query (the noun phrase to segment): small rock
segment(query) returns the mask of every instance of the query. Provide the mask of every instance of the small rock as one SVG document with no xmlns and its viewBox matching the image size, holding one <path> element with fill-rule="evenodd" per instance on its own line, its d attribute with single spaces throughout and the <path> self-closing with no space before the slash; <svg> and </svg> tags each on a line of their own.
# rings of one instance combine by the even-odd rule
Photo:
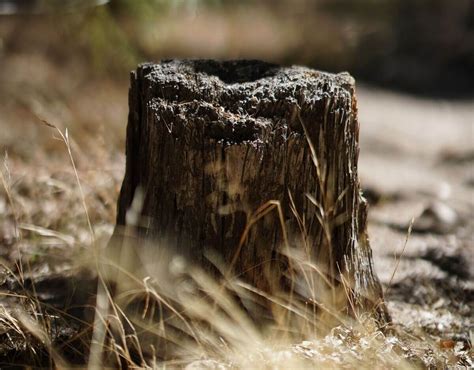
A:
<svg viewBox="0 0 474 370">
<path fill-rule="evenodd" d="M 459 219 L 458 215 L 455 210 L 443 203 L 439 202 L 435 202 L 426 207 L 421 214 L 415 221 L 413 225 L 413 231 L 418 232 L 426 232 L 440 234 L 444 234 L 452 232 L 456 227 L 458 225 Z"/>
<path fill-rule="evenodd" d="M 449 340 L 444 339 L 439 342 L 439 347 L 442 349 L 454 349 L 456 343 L 452 340 L 448 339 Z"/>
</svg>

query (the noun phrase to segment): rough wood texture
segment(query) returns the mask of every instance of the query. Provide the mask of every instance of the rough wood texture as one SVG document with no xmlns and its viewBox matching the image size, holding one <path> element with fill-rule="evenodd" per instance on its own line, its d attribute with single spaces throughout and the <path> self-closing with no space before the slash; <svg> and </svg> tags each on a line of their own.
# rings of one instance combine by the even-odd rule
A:
<svg viewBox="0 0 474 370">
<path fill-rule="evenodd" d="M 367 207 L 360 193 L 357 169 L 359 128 L 353 78 L 346 73 L 334 75 L 300 67 L 283 68 L 257 61 L 240 61 L 218 62 L 206 60 L 189 61 L 164 61 L 159 64 L 143 64 L 131 75 L 130 110 L 127 133 L 126 172 L 118 204 L 116 237 L 126 223 L 127 213 L 139 188 L 144 196 L 140 226 L 134 227 L 137 237 L 158 242 L 157 247 L 183 255 L 210 270 L 205 253 L 219 256 L 227 268 L 232 264 L 232 273 L 265 290 L 288 286 L 291 267 L 286 251 L 300 248 L 337 285 L 344 278 L 357 302 L 379 304 L 382 297 L 380 287 L 372 269 L 372 259 L 366 231 Z M 253 218 L 257 209 L 270 200 L 280 201 L 285 224 L 283 229 L 276 208 L 253 225 L 239 249 L 239 243 L 246 226 Z M 317 166 L 307 141 L 304 127 L 315 149 Z M 284 229 L 288 237 L 288 243 L 284 242 Z"/>
</svg>

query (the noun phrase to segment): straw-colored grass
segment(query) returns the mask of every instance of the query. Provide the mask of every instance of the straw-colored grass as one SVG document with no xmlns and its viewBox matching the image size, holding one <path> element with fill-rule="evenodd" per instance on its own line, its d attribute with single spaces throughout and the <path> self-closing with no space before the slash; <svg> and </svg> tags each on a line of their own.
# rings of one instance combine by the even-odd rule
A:
<svg viewBox="0 0 474 370">
<path fill-rule="evenodd" d="M 115 182 L 109 183 L 109 190 L 102 188 L 104 172 L 84 173 L 76 167 L 71 137 L 54 127 L 52 129 L 63 143 L 65 156 L 61 165 L 62 177 L 55 178 L 58 168 L 50 169 L 49 177 L 42 168 L 31 177 L 20 178 L 14 171 L 21 167 L 6 161 L 2 173 L 3 193 L 7 201 L 4 219 L 13 223 L 12 244 L 17 248 L 3 263 L 7 275 L 18 282 L 18 293 L 3 291 L 11 305 L 0 304 L 0 325 L 12 340 L 29 347 L 29 362 L 41 357 L 53 368 L 66 368 L 73 365 L 69 360 L 71 351 L 52 331 L 53 324 L 64 318 L 64 326 L 73 321 L 81 328 L 73 335 L 84 345 L 77 354 L 90 369 L 100 369 L 105 367 L 217 369 L 282 368 L 416 368 L 423 365 L 445 365 L 463 362 L 461 348 L 446 352 L 424 335 L 414 337 L 398 327 L 381 327 L 369 313 L 354 317 L 343 316 L 341 308 L 350 303 L 344 289 L 336 290 L 323 276 L 318 265 L 303 254 L 288 249 L 288 255 L 295 267 L 294 283 L 310 292 L 310 299 L 305 302 L 279 292 L 272 294 L 262 292 L 231 275 L 223 273 L 224 280 L 217 280 L 181 258 L 154 253 L 157 247 L 138 246 L 131 243 L 125 244 L 131 254 L 141 250 L 142 268 L 137 270 L 128 265 L 126 250 L 119 257 L 104 253 L 111 227 L 100 227 L 100 222 L 113 220 L 113 207 L 104 208 Z M 82 304 L 92 304 L 95 314 L 82 319 L 72 318 L 65 312 L 44 303 L 35 288 L 35 278 L 56 271 L 67 279 L 71 271 L 85 268 L 97 278 L 96 299 Z M 249 308 L 264 301 L 271 307 L 269 317 L 261 317 Z M 259 212 L 278 211 L 278 203 L 268 202 Z M 33 282 L 29 288 L 25 287 L 25 280 Z"/>
</svg>

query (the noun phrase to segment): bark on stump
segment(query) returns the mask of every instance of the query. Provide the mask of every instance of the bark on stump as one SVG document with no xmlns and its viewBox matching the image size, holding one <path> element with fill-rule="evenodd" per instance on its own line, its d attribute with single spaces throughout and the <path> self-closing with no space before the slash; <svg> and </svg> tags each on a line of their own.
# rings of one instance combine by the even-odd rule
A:
<svg viewBox="0 0 474 370">
<path fill-rule="evenodd" d="M 353 78 L 347 72 L 335 75 L 300 67 L 284 68 L 258 61 L 251 61 L 171 60 L 155 64 L 144 64 L 131 74 L 130 103 L 126 150 L 126 172 L 118 203 L 116 238 L 127 223 L 127 213 L 139 188 L 144 198 L 140 213 L 140 226 L 132 226 L 138 238 L 157 242 L 157 247 L 182 255 L 209 271 L 212 267 L 205 256 L 205 251 L 211 251 L 232 267 L 232 274 L 265 291 L 288 287 L 292 273 L 287 253 L 289 247 L 302 250 L 318 265 L 323 274 L 337 285 L 348 286 L 353 299 L 361 305 L 380 305 L 379 312 L 383 312 L 382 291 L 372 268 L 371 252 L 366 232 L 367 206 L 360 194 L 357 165 L 359 151 L 357 109 Z M 256 216 L 256 210 L 271 199 L 280 202 L 285 228 L 276 209 L 255 222 L 239 247 L 243 232 Z M 307 137 L 315 147 L 313 156 Z M 298 294 L 305 296 L 304 288 Z"/>
</svg>

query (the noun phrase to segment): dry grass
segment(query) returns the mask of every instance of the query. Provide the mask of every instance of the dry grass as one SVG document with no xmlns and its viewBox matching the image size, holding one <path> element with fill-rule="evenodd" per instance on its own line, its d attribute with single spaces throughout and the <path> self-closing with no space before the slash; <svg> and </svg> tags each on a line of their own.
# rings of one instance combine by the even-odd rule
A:
<svg viewBox="0 0 474 370">
<path fill-rule="evenodd" d="M 120 261 L 120 256 L 111 259 L 102 252 L 111 231 L 114 191 L 120 179 L 101 171 L 83 171 L 75 166 L 75 153 L 72 138 L 54 127 L 64 145 L 64 158 L 51 167 L 34 169 L 30 176 L 18 176 L 21 164 L 6 159 L 2 171 L 4 208 L 3 221 L 9 226 L 12 249 L 3 264 L 9 277 L 15 277 L 19 288 L 8 299 L 9 305 L 1 304 L 0 324 L 6 333 L 13 333 L 12 341 L 28 347 L 30 361 L 41 358 L 54 368 L 65 368 L 80 360 L 71 360 L 70 349 L 52 329 L 62 319 L 65 326 L 70 325 L 68 312 L 49 306 L 35 289 L 35 281 L 54 272 L 65 275 L 85 267 L 98 278 L 96 301 L 82 302 L 83 306 L 93 302 L 95 314 L 85 319 L 71 319 L 80 329 L 67 338 L 66 342 L 79 339 L 82 344 L 82 361 L 88 361 L 88 368 L 99 369 L 105 367 L 174 368 L 178 367 L 219 369 L 236 368 L 415 368 L 426 365 L 467 364 L 466 349 L 450 343 L 439 345 L 424 335 L 412 337 L 400 328 L 381 330 L 370 314 L 352 318 L 343 316 L 333 297 L 342 295 L 321 282 L 320 267 L 298 254 L 290 254 L 299 274 L 315 296 L 326 297 L 326 302 L 317 302 L 318 313 L 290 296 L 265 294 L 230 276 L 223 282 L 218 282 L 184 260 L 170 257 L 170 264 L 144 263 L 142 271 L 127 270 L 127 261 Z M 242 307 L 240 301 L 259 302 L 263 299 L 271 303 L 282 319 L 261 321 Z M 278 204 L 268 203 L 259 213 L 278 210 Z M 314 286 L 327 286 L 328 294 L 314 293 Z M 105 161 L 95 165 L 109 166 Z M 320 328 L 334 327 L 328 332 Z"/>
</svg>

